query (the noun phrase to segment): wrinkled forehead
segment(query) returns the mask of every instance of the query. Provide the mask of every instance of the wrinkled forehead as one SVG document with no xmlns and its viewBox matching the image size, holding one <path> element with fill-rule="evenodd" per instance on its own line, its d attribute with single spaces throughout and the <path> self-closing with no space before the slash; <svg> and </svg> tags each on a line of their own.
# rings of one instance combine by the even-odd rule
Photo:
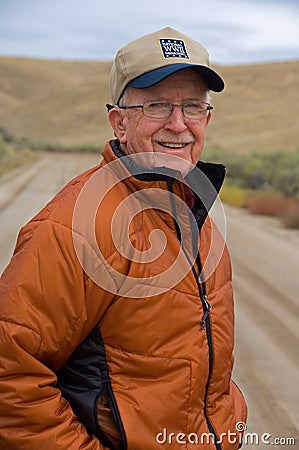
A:
<svg viewBox="0 0 299 450">
<path fill-rule="evenodd" d="M 123 99 L 134 101 L 161 100 L 178 101 L 192 99 L 197 99 L 199 100 L 206 96 L 208 89 L 207 84 L 199 74 L 193 69 L 184 69 L 173 74 L 152 86 L 140 89 L 128 86 L 125 91 Z"/>
</svg>

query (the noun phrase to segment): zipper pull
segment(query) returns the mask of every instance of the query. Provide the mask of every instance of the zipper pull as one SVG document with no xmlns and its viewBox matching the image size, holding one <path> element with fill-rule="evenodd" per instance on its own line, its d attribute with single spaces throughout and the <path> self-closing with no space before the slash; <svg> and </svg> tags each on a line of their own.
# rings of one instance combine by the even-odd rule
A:
<svg viewBox="0 0 299 450">
<path fill-rule="evenodd" d="M 210 304 L 206 295 L 203 295 L 203 299 L 204 309 L 205 310 L 204 315 L 201 322 L 201 329 L 203 330 L 207 329 L 206 328 L 205 324 L 208 317 L 211 309 L 212 309 L 212 306 Z"/>
</svg>

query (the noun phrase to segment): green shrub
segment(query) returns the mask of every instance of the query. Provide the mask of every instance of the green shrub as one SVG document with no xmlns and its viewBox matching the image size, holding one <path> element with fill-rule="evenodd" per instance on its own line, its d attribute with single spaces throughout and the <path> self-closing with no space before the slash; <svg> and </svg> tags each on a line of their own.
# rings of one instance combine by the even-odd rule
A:
<svg viewBox="0 0 299 450">
<path fill-rule="evenodd" d="M 246 199 L 247 193 L 245 189 L 239 186 L 234 185 L 230 185 L 226 183 L 225 183 L 220 192 L 220 197 L 223 202 L 236 207 L 244 207 Z"/>
<path fill-rule="evenodd" d="M 2 137 L 3 141 L 11 143 L 16 141 L 16 139 L 11 132 L 10 132 L 5 128 L 1 126 L 0 127 L 0 136 Z"/>
<path fill-rule="evenodd" d="M 291 153 L 282 152 L 269 154 L 255 153 L 243 155 L 235 152 L 223 151 L 219 149 L 207 149 L 204 155 L 206 160 L 218 163 L 220 162 L 226 165 L 227 169 L 227 180 L 229 183 L 249 189 L 260 190 L 272 190 L 286 195 L 299 196 L 299 151 Z"/>
</svg>

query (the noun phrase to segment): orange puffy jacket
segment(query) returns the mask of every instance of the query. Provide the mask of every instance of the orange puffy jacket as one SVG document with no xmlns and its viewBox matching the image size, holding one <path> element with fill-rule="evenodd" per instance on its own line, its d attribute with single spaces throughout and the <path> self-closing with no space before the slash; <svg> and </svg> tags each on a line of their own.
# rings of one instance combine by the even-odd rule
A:
<svg viewBox="0 0 299 450">
<path fill-rule="evenodd" d="M 180 449 L 237 449 L 241 441 L 236 428 L 237 422 L 246 420 L 246 406 L 243 396 L 232 380 L 234 328 L 233 297 L 229 256 L 221 235 L 206 214 L 215 199 L 204 201 L 196 194 L 192 220 L 185 202 L 186 196 L 183 180 L 169 169 L 140 169 L 136 163 L 124 160 L 115 140 L 105 146 L 102 163 L 73 180 L 35 217 L 21 230 L 12 260 L 2 276 L 0 286 L 0 448 L 4 450 L 97 450 L 116 447 L 131 450 Z M 224 178 L 224 166 L 199 163 L 200 170 L 207 175 L 218 191 Z M 102 415 L 106 410 L 109 424 L 106 434 Z M 187 177 L 191 186 L 199 181 L 191 173 Z M 117 447 L 117 438 L 123 443 Z"/>
</svg>

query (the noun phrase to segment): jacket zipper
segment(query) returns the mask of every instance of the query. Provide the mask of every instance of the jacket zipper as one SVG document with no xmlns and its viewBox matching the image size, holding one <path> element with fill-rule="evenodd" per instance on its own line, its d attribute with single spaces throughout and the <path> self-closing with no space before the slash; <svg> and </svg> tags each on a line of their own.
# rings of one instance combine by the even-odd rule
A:
<svg viewBox="0 0 299 450">
<path fill-rule="evenodd" d="M 168 187 L 170 194 L 170 200 L 174 217 L 174 221 L 177 237 L 181 244 L 183 251 L 188 262 L 189 263 L 196 282 L 204 313 L 200 325 L 202 330 L 206 331 L 209 353 L 209 371 L 204 400 L 204 414 L 209 431 L 213 436 L 214 443 L 217 450 L 222 450 L 217 434 L 208 416 L 206 405 L 207 401 L 208 390 L 210 382 L 213 366 L 213 361 L 214 357 L 209 313 L 210 313 L 211 307 L 206 293 L 206 289 L 204 280 L 199 280 L 195 269 L 185 249 L 181 239 L 181 235 L 177 219 L 177 215 L 175 203 L 173 196 L 174 195 L 172 185 L 174 181 L 173 178 L 172 182 L 168 182 Z M 202 268 L 199 253 L 197 253 L 196 261 L 199 272 L 201 278 Z"/>
<path fill-rule="evenodd" d="M 204 330 L 206 329 L 206 322 L 209 316 L 210 311 L 212 308 L 208 300 L 208 298 L 206 294 L 204 296 L 203 294 L 202 300 L 204 307 L 204 314 L 201 323 L 201 329 Z"/>
<path fill-rule="evenodd" d="M 207 424 L 209 431 L 213 436 L 215 446 L 217 450 L 221 450 L 221 446 L 219 443 L 219 439 L 215 430 L 208 416 L 206 405 L 207 401 L 208 390 L 212 373 L 214 356 L 213 351 L 213 347 L 211 329 L 210 318 L 209 314 L 212 307 L 211 306 L 208 300 L 204 281 L 199 281 L 199 280 L 195 269 L 193 265 L 192 270 L 198 288 L 199 294 L 201 300 L 204 313 L 200 326 L 201 329 L 206 331 L 209 353 L 209 370 L 205 393 L 204 402 L 204 414 Z M 199 271 L 201 272 L 202 268 L 200 260 L 199 261 L 199 254 L 196 259 Z"/>
</svg>

